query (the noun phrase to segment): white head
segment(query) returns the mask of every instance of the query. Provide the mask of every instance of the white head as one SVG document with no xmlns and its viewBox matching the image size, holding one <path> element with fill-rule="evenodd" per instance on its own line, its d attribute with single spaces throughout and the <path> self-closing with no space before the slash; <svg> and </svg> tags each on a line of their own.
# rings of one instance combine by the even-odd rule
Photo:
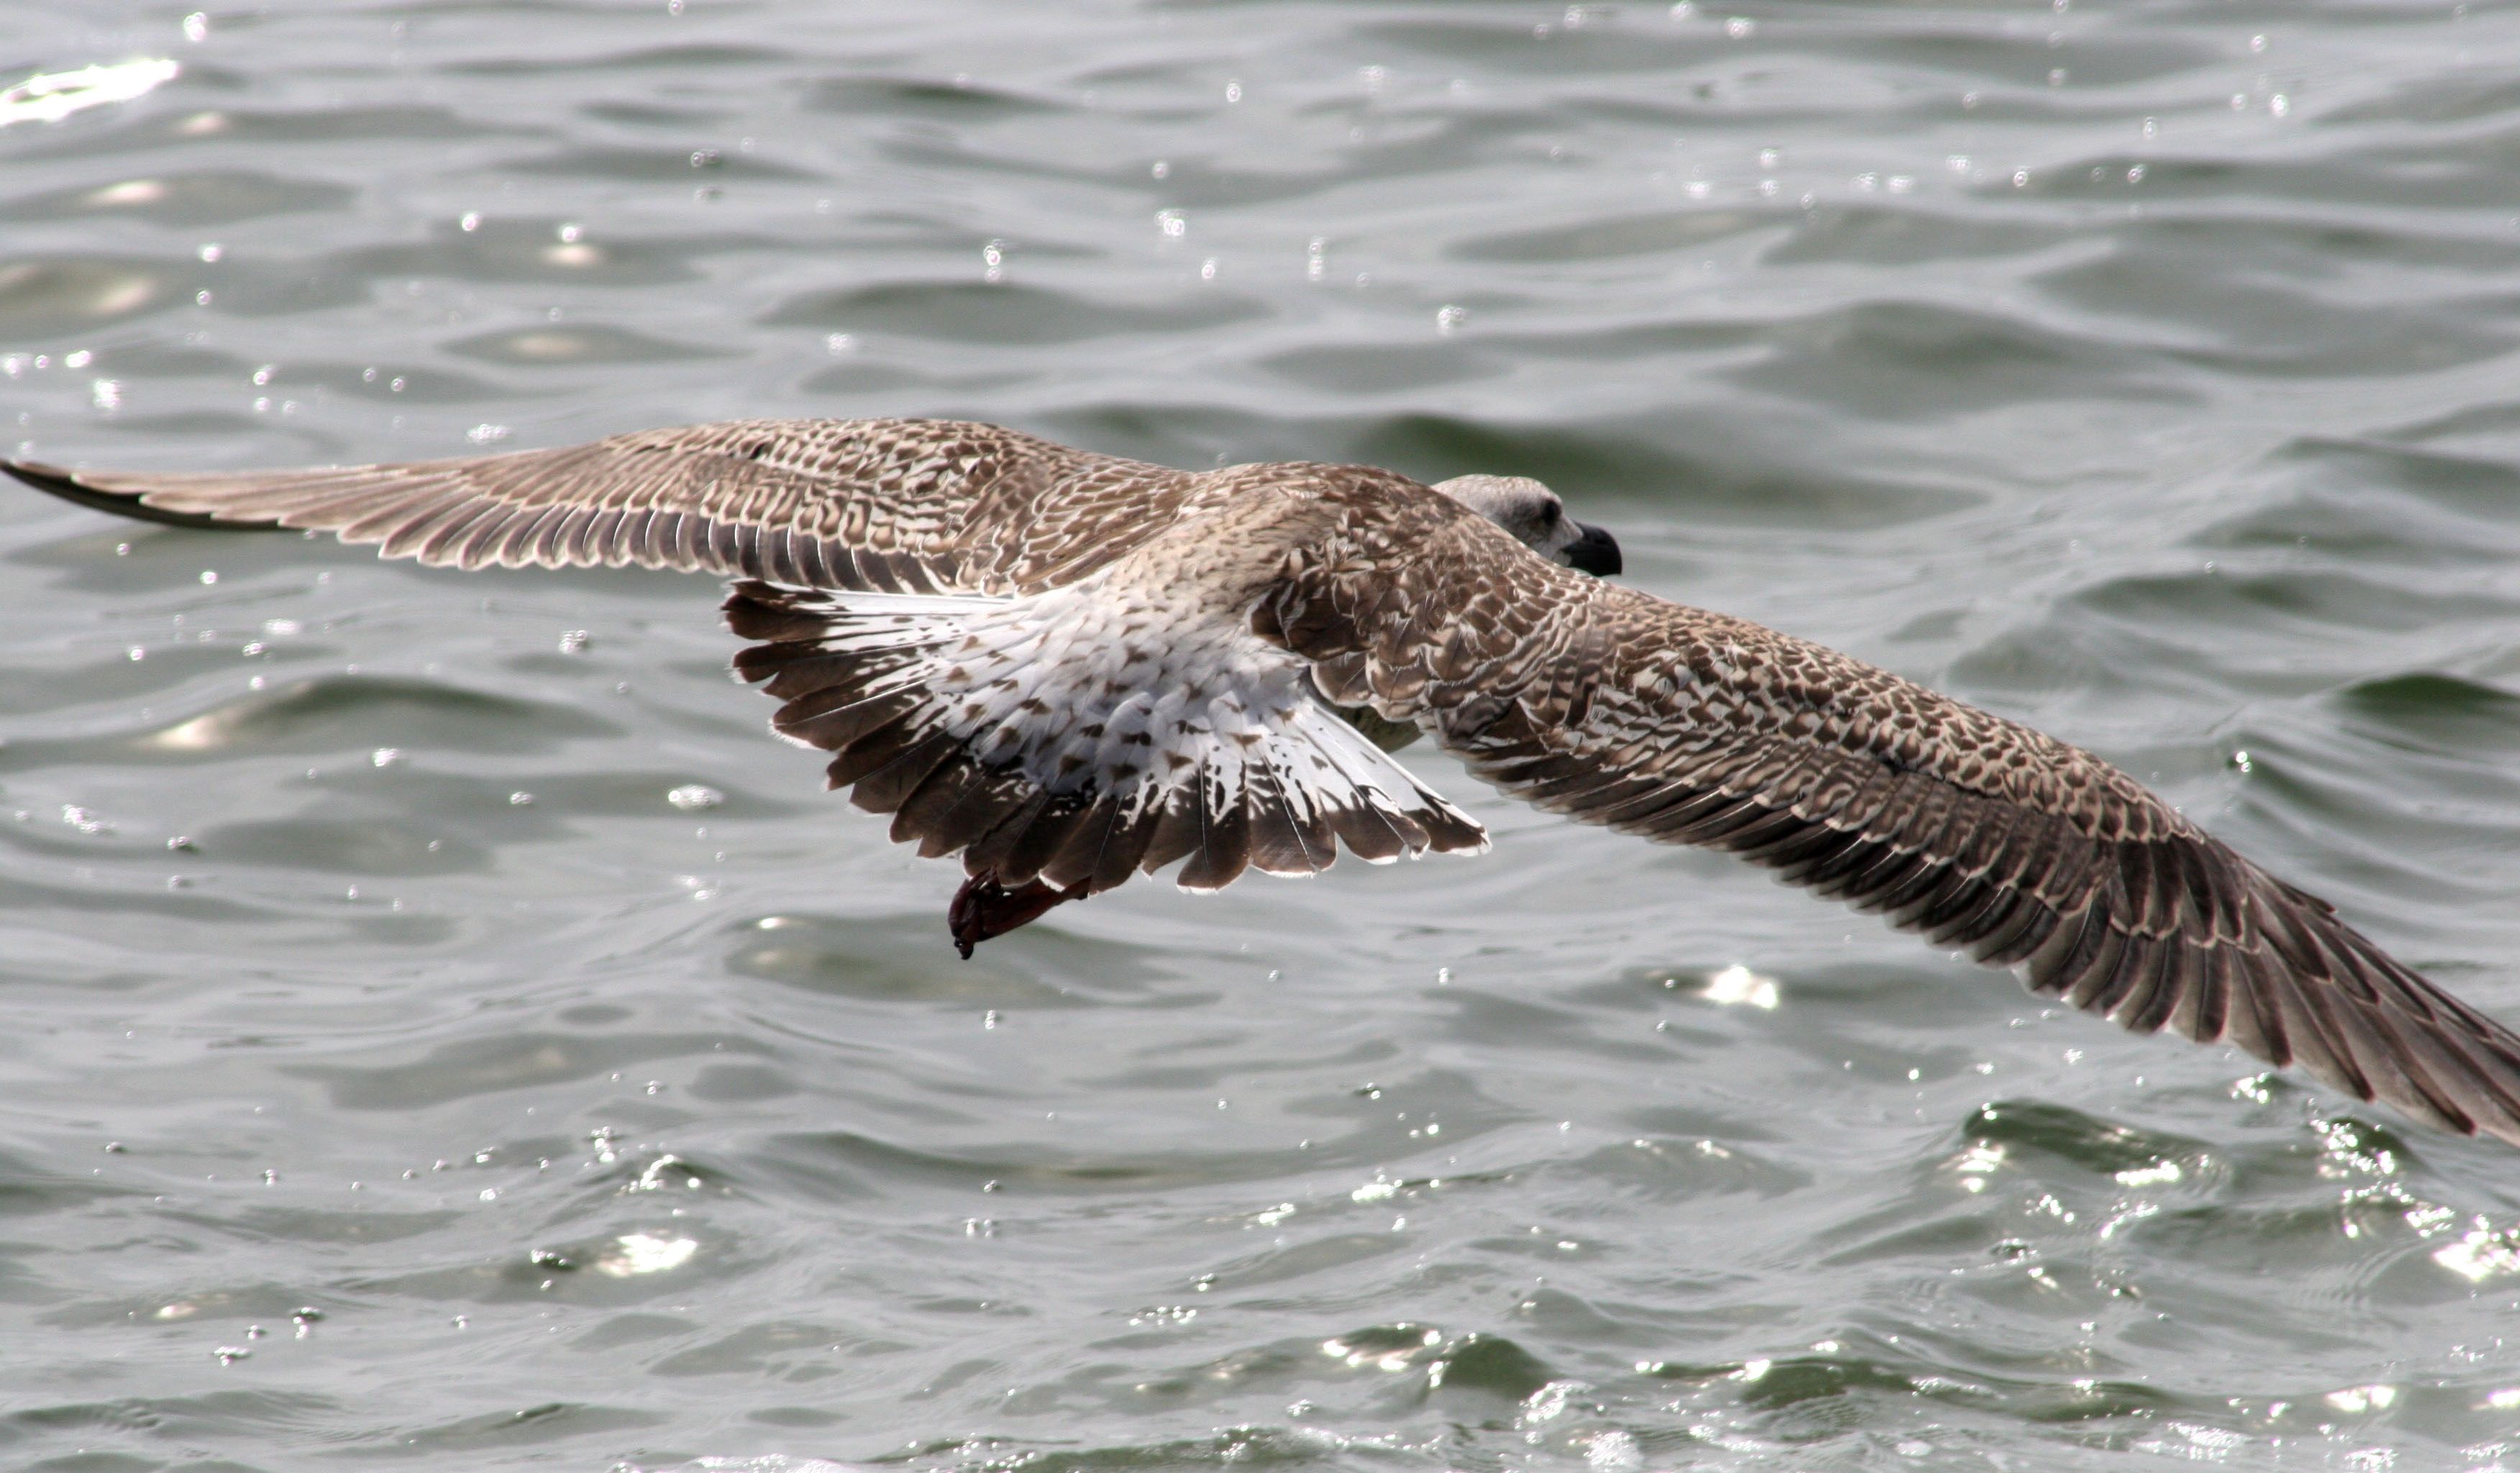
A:
<svg viewBox="0 0 2520 1473">
<path fill-rule="evenodd" d="M 1484 516 L 1539 554 L 1555 562 L 1599 576 L 1616 575 L 1623 565 L 1618 545 L 1608 532 L 1566 515 L 1560 498 L 1543 483 L 1529 477 L 1471 474 L 1438 483 L 1432 488 Z"/>
</svg>

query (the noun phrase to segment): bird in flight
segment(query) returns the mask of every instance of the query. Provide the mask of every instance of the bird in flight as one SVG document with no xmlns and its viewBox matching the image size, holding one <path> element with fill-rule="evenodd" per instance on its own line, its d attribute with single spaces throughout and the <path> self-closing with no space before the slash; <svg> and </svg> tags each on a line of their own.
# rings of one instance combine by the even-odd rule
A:
<svg viewBox="0 0 2520 1473">
<path fill-rule="evenodd" d="M 1811 643 L 1618 585 L 1617 544 L 1529 479 L 1470 475 L 1430 487 L 1372 467 L 1267 463 L 1190 472 L 1077 450 L 990 424 L 924 420 L 735 422 L 627 433 L 580 446 L 424 463 L 265 472 L 129 474 L 0 461 L 23 482 L 91 507 L 185 526 L 308 529 L 441 567 L 643 565 L 728 576 L 737 670 L 780 700 L 774 731 L 832 755 L 827 778 L 929 858 L 961 854 L 967 877 L 947 915 L 960 951 L 1178 860 L 1181 888 L 1217 890 L 1251 869 L 1296 876 L 1328 870 L 1342 847 L 1369 862 L 1487 848 L 1485 829 L 1387 755 L 1423 734 L 1502 791 L 1555 813 L 1656 840 L 1724 850 L 2024 978 L 2030 988 L 2138 1030 L 2229 1044 L 2441 1128 L 2520 1142 L 2520 1037 L 2392 959 L 2317 898 L 2265 873 L 2099 757 Z"/>
</svg>

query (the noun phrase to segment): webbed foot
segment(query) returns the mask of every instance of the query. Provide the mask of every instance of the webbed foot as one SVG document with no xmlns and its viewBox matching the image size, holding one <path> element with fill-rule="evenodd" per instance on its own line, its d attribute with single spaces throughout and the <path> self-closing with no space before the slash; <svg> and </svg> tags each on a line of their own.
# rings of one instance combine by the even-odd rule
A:
<svg viewBox="0 0 2520 1473">
<path fill-rule="evenodd" d="M 1060 904 L 1085 898 L 1088 892 L 1086 881 L 1064 890 L 1034 879 L 1012 890 L 999 885 L 992 874 L 968 877 L 950 904 L 947 920 L 952 940 L 963 960 L 969 960 L 977 944 L 1021 927 Z"/>
</svg>

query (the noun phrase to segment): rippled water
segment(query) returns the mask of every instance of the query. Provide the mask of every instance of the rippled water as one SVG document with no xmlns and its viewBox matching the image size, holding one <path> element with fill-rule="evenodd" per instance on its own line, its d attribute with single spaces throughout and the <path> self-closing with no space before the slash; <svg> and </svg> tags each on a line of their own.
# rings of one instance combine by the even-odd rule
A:
<svg viewBox="0 0 2520 1473">
<path fill-rule="evenodd" d="M 726 676 L 711 586 L 662 575 L 432 574 L 323 544 L 137 527 L 11 491 L 0 522 L 0 1461 L 42 1469 L 424 1467 L 1407 1468 L 2077 1468 L 2146 1454 L 2254 1467 L 2458 1468 L 2520 1462 L 2520 1155 L 2409 1128 L 2211 1050 L 2123 1036 L 1720 860 L 1573 828 L 1501 802 L 1434 754 L 1413 760 L 1498 832 L 1496 854 L 1186 898 L 1144 882 L 955 960 L 941 924 L 954 874 L 886 844 Z M 62 107 L 1 100 L 0 400 L 25 452 L 97 464 L 182 468 L 426 457 L 735 414 L 963 414 L 1182 466 L 1286 457 L 1540 474 L 1624 539 L 1636 583 L 1819 638 L 2103 751 L 2472 1000 L 2520 1017 L 2520 9 L 2506 3 L 1840 5 L 575 3 L 184 6 L 20 1 L 0 12 L 0 80 L 171 59 Z"/>
</svg>

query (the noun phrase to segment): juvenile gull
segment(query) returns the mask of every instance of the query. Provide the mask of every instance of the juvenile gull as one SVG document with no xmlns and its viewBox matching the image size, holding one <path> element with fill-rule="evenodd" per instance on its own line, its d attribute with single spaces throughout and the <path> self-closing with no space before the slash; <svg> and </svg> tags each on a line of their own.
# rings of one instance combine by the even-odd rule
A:
<svg viewBox="0 0 2520 1473">
<path fill-rule="evenodd" d="M 828 779 L 931 858 L 961 853 L 968 877 L 948 915 L 961 949 L 1179 860 L 1182 888 L 1222 888 L 1247 870 L 1305 875 L 1328 868 L 1341 844 L 1367 861 L 1488 847 L 1482 826 L 1390 760 L 1383 748 L 1423 732 L 1486 781 L 1544 809 L 1662 841 L 1723 849 L 2024 978 L 2031 988 L 2139 1030 L 2230 1044 L 2437 1126 L 2520 1142 L 2520 1038 L 2388 957 L 2319 900 L 2261 871 L 2097 757 L 1821 647 L 1614 584 L 1616 543 L 1571 519 L 1538 482 L 1482 475 L 1429 487 L 1375 468 L 1277 463 L 1188 472 L 1080 451 L 983 424 L 881 420 L 740 422 L 624 434 L 584 446 L 410 465 L 231 474 L 126 474 L 0 462 L 22 481 L 94 507 L 184 525 L 317 529 L 436 566 L 639 565 L 729 574 L 738 670 L 783 701 L 773 729 L 832 755 Z"/>
</svg>

